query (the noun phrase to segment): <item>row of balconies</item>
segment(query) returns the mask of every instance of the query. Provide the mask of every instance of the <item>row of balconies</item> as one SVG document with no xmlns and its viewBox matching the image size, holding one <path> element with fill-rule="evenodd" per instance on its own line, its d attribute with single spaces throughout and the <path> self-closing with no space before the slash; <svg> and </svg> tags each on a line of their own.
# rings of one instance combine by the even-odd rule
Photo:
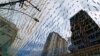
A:
<svg viewBox="0 0 100 56">
<path fill-rule="evenodd" d="M 99 56 L 100 54 L 100 44 L 99 44 L 85 48 L 79 50 L 73 53 L 65 54 L 61 55 L 64 56 Z"/>
</svg>

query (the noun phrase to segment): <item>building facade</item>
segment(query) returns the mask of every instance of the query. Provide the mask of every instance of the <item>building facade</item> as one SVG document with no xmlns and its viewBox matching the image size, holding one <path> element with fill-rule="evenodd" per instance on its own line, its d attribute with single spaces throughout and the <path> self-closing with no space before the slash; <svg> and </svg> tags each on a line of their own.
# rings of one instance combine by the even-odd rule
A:
<svg viewBox="0 0 100 56">
<path fill-rule="evenodd" d="M 64 39 L 58 34 L 54 32 L 50 33 L 47 39 L 42 52 L 42 56 L 61 56 L 61 54 L 65 54 L 69 51 L 68 50 L 67 46 L 68 44 L 65 39 Z"/>
<path fill-rule="evenodd" d="M 80 56 L 93 56 L 100 55 L 100 47 L 99 49 L 100 45 L 100 28 L 98 26 L 91 18 L 86 12 L 81 10 L 82 11 L 80 11 L 74 16 L 70 19 L 72 28 L 71 31 L 72 31 L 72 35 L 71 40 L 72 44 L 69 49 L 71 50 L 71 54 L 68 56 L 75 56 L 73 55 Z"/>
<path fill-rule="evenodd" d="M 6 20 L 4 20 L 6 19 L 0 16 L 0 56 L 9 56 L 8 51 L 10 47 L 14 41 L 17 34 L 17 30 L 18 30 L 15 26 L 15 25 L 11 23 Z"/>
<path fill-rule="evenodd" d="M 74 16 L 70 19 L 72 28 L 71 31 L 72 29 L 72 35 L 71 40 L 72 38 L 72 44 L 73 44 L 77 47 L 75 49 L 79 50 L 80 49 L 84 48 L 98 44 L 100 44 L 100 28 L 98 26 L 91 18 L 85 11 L 80 11 L 79 13 Z"/>
</svg>

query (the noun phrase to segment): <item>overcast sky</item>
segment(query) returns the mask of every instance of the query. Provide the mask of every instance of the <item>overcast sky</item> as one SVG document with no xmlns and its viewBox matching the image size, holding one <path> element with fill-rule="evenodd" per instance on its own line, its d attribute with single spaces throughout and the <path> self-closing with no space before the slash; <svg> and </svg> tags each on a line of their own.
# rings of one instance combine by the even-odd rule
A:
<svg viewBox="0 0 100 56">
<path fill-rule="evenodd" d="M 3 3 L 8 1 L 10 0 L 0 0 L 0 3 Z"/>
</svg>

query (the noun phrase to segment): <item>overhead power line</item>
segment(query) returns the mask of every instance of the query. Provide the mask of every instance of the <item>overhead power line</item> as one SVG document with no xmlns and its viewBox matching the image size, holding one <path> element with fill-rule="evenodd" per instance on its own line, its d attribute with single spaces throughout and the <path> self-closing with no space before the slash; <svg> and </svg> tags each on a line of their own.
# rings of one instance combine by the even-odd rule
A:
<svg viewBox="0 0 100 56">
<path fill-rule="evenodd" d="M 24 14 L 33 19 L 37 22 L 39 22 L 39 20 L 35 18 L 34 18 L 28 14 L 25 13 L 21 11 L 9 8 L 0 8 L 0 9 L 11 10 Z"/>
<path fill-rule="evenodd" d="M 8 5 L 13 5 L 17 3 L 20 3 L 20 5 L 22 8 L 25 1 L 26 1 L 31 5 L 37 10 L 40 11 L 39 8 L 38 8 L 28 1 L 26 0 L 17 0 L 19 1 L 14 1 L 6 3 L 1 3 L 0 6 L 1 7 Z"/>
</svg>

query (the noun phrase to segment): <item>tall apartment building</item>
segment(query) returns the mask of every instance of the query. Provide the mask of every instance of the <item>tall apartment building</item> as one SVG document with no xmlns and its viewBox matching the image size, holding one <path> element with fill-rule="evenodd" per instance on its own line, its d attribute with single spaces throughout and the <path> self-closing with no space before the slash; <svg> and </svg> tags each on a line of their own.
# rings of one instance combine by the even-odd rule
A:
<svg viewBox="0 0 100 56">
<path fill-rule="evenodd" d="M 80 11 L 74 16 L 70 19 L 71 25 L 72 29 L 71 27 L 72 34 L 71 41 L 72 41 L 72 45 L 70 47 L 71 52 L 72 50 L 73 55 L 79 56 L 83 55 L 81 56 L 92 55 L 90 56 L 94 55 L 98 55 L 96 54 L 100 55 L 100 28 L 98 26 L 92 19 L 85 11 L 82 10 Z M 76 53 L 78 54 L 75 54 Z"/>
<path fill-rule="evenodd" d="M 44 48 L 42 52 L 42 56 L 61 56 L 61 54 L 64 54 L 68 52 L 67 44 L 68 46 L 68 44 L 64 38 L 63 38 L 58 34 L 54 32 L 53 32 L 51 33 L 50 33 L 44 46 Z"/>
</svg>

